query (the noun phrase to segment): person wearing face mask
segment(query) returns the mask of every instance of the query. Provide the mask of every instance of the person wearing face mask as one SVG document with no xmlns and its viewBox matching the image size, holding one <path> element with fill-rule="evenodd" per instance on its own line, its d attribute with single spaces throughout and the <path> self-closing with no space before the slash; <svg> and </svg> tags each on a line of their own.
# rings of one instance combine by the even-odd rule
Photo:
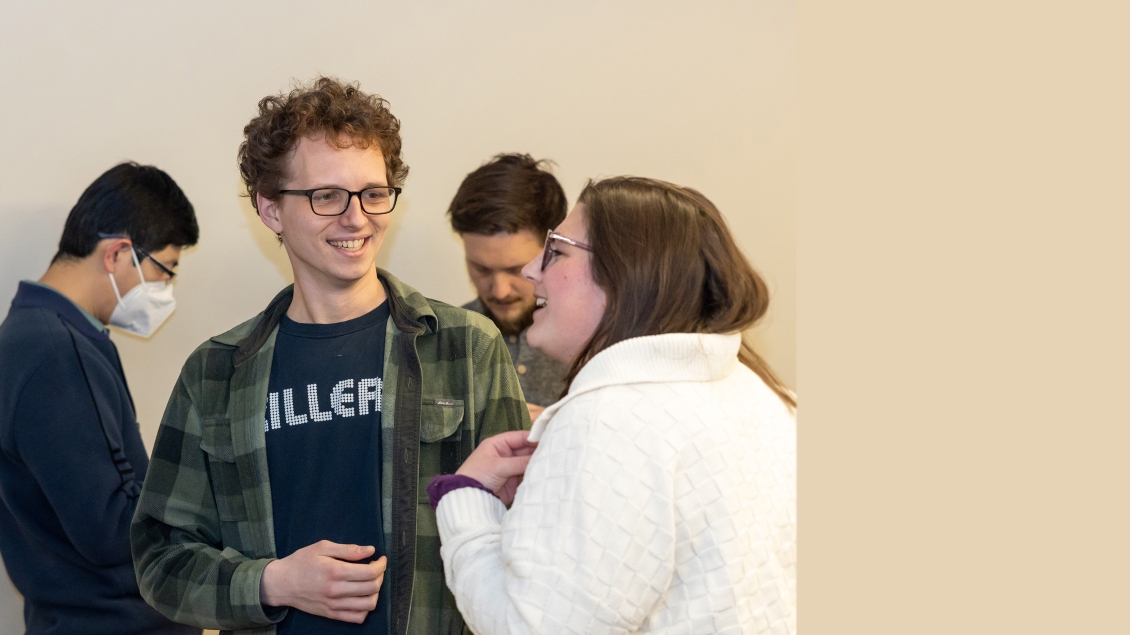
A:
<svg viewBox="0 0 1130 635">
<path fill-rule="evenodd" d="M 13 584 L 23 596 L 26 633 L 199 634 L 200 629 L 173 623 L 143 602 L 134 574 L 128 532 L 149 463 L 120 359 L 107 325 L 147 338 L 174 312 L 172 281 L 182 248 L 196 243 L 200 234 L 192 205 L 173 179 L 156 167 L 122 163 L 105 172 L 85 190 L 67 217 L 59 248 L 45 274 L 37 281 L 22 281 L 0 328 L 0 533 L 0 553 Z"/>
</svg>

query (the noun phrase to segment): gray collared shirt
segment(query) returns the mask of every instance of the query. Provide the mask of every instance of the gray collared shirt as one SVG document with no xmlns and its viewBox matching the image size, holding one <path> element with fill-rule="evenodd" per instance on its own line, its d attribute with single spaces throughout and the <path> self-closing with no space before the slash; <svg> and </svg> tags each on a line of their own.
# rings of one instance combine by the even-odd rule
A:
<svg viewBox="0 0 1130 635">
<path fill-rule="evenodd" d="M 568 369 L 562 364 L 527 344 L 527 329 L 516 335 L 504 335 L 504 340 L 514 363 L 520 385 L 527 403 L 543 406 L 548 406 L 557 401 L 564 387 L 563 377 Z M 461 307 L 491 317 L 477 298 Z"/>
<path fill-rule="evenodd" d="M 107 326 L 72 300 L 64 295 L 53 287 L 33 280 L 24 280 L 26 283 L 50 290 L 69 300 L 89 322 L 97 329 L 102 332 L 110 332 Z"/>
</svg>

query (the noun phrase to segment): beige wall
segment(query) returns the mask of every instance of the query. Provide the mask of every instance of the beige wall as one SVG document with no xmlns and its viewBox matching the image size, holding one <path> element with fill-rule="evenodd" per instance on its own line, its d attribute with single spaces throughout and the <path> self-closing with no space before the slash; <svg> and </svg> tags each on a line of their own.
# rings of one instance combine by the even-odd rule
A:
<svg viewBox="0 0 1130 635">
<path fill-rule="evenodd" d="M 769 280 L 774 296 L 772 310 L 754 342 L 789 385 L 795 387 L 795 224 L 794 5 L 792 1 L 713 3 L 623 2 L 332 3 L 282 2 L 91 3 L 73 1 L 0 3 L 0 302 L 7 303 L 20 279 L 39 277 L 49 262 L 67 213 L 87 183 L 116 162 L 128 159 L 157 165 L 173 175 L 197 207 L 202 242 L 184 254 L 176 288 L 179 309 L 150 342 L 115 332 L 139 412 L 144 439 L 149 447 L 180 364 L 199 342 L 255 314 L 290 278 L 285 256 L 243 198 L 233 157 L 258 98 L 320 73 L 337 75 L 385 97 L 402 121 L 405 155 L 412 170 L 379 263 L 434 298 L 460 304 L 474 295 L 463 271 L 461 248 L 442 215 L 461 178 L 495 152 L 522 151 L 557 161 L 559 177 L 572 200 L 588 178 L 634 173 L 698 187 L 721 208 L 746 253 Z M 0 633 L 22 632 L 19 599 L 0 575 Z"/>
</svg>

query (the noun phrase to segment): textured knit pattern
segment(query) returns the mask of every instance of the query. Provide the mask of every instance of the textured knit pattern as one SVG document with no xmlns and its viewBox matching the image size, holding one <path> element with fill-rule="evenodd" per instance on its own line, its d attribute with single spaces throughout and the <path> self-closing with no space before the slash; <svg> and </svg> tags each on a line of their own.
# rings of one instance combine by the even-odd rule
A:
<svg viewBox="0 0 1130 635">
<path fill-rule="evenodd" d="M 447 578 L 465 619 L 476 633 L 571 633 L 790 634 L 796 631 L 795 417 L 770 389 L 736 359 L 740 336 L 673 334 L 630 339 L 601 352 L 578 374 L 568 396 L 541 415 L 530 436 L 539 443 L 509 512 L 493 495 L 469 487 L 450 492 L 439 501 L 438 516 Z"/>
<path fill-rule="evenodd" d="M 289 305 L 293 290 L 287 288 L 259 316 L 201 345 L 187 360 L 162 419 L 131 533 L 136 572 L 142 594 L 152 606 L 176 621 L 214 629 L 247 633 L 273 633 L 286 610 L 265 611 L 258 596 L 262 571 L 276 555 L 263 423 L 268 407 L 268 387 L 277 323 Z M 496 327 L 481 316 L 428 299 L 384 271 L 378 271 L 389 295 L 391 316 L 386 337 L 382 413 L 383 456 L 382 501 L 390 563 L 381 593 L 391 593 L 391 632 L 397 635 L 465 632 L 463 622 L 445 585 L 435 517 L 427 502 L 426 483 L 436 473 L 453 472 L 484 436 L 529 427 L 529 418 L 511 362 Z"/>
</svg>

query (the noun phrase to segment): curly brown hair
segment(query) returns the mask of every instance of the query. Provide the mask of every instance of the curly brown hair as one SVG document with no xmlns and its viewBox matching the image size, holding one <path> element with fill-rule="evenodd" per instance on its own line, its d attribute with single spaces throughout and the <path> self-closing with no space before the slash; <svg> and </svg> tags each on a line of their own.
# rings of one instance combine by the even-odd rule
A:
<svg viewBox="0 0 1130 635">
<path fill-rule="evenodd" d="M 324 133 L 326 140 L 342 148 L 354 146 L 366 148 L 375 143 L 383 155 L 390 186 L 401 186 L 410 170 L 401 157 L 400 121 L 388 110 L 388 102 L 377 95 L 371 95 L 361 91 L 357 83 L 345 83 L 335 78 L 321 76 L 309 86 L 298 86 L 286 94 L 267 96 L 258 103 L 259 113 L 244 129 L 245 138 L 238 151 L 239 169 L 253 206 L 257 209 L 257 193 L 272 200 L 277 198 L 287 171 L 289 155 L 301 138 Z"/>
</svg>

